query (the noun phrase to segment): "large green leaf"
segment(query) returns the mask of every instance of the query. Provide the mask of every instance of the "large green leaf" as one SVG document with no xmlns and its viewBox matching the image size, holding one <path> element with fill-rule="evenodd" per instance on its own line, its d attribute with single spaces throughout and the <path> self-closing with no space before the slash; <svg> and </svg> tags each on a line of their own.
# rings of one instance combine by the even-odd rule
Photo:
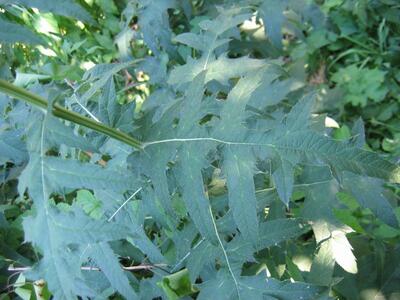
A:
<svg viewBox="0 0 400 300">
<path fill-rule="evenodd" d="M 372 212 L 379 218 L 387 224 L 393 227 L 398 227 L 398 222 L 392 207 L 384 195 L 383 181 L 372 178 L 358 176 L 350 173 L 346 172 L 344 176 L 344 181 L 343 183 L 346 190 L 347 190 L 355 197 L 362 207 L 371 209 Z"/>
<path fill-rule="evenodd" d="M 170 53 L 172 53 L 173 48 L 171 44 L 171 37 L 172 33 L 168 21 L 168 9 L 176 7 L 175 1 L 171 0 L 157 0 L 153 1 L 141 0 L 137 0 L 133 2 L 139 3 L 139 9 L 133 9 L 133 13 L 138 14 L 138 22 L 142 32 L 144 40 L 150 49 L 155 53 L 159 53 L 161 47 L 162 48 Z"/>
<path fill-rule="evenodd" d="M 6 256 L 33 267 L 26 274 L 30 280 L 45 279 L 55 299 L 126 297 L 136 299 L 195 297 L 203 299 L 328 299 L 329 293 L 353 299 L 364 289 L 395 290 L 397 266 L 394 252 L 398 235 L 397 222 L 393 207 L 397 199 L 383 188 L 387 182 L 399 183 L 400 171 L 396 164 L 380 155 L 363 149 L 363 130 L 358 123 L 350 140 L 340 141 L 330 137 L 331 129 L 325 128 L 323 110 L 327 109 L 326 87 L 319 93 L 309 93 L 305 71 L 313 72 L 318 60 L 292 62 L 295 56 L 272 60 L 266 53 L 279 54 L 279 49 L 271 50 L 270 42 L 280 49 L 283 37 L 289 55 L 292 47 L 310 54 L 300 40 L 304 38 L 326 45 L 311 32 L 321 20 L 319 11 L 310 1 L 196 1 L 170 0 L 166 1 L 132 0 L 123 11 L 123 4 L 110 1 L 36 1 L 19 0 L 5 6 L 7 21 L 19 17 L 28 23 L 38 10 L 90 21 L 88 11 L 100 21 L 94 26 L 84 26 L 79 22 L 51 16 L 61 29 L 61 35 L 48 34 L 57 57 L 38 57 L 28 46 L 2 47 L 12 69 L 6 64 L 0 72 L 10 78 L 15 74 L 53 74 L 71 63 L 75 71 L 97 62 L 80 80 L 73 74 L 74 82 L 54 80 L 50 75 L 32 87 L 42 95 L 55 93 L 68 110 L 83 109 L 98 125 L 126 132 L 143 142 L 141 148 L 133 148 L 75 125 L 55 120 L 49 108 L 46 116 L 9 102 L 1 110 L 1 175 L 7 179 L 0 197 L 6 201 L 32 205 L 22 218 L 25 238 L 39 255 L 36 265 L 15 255 Z M 380 224 L 363 211 L 347 209 L 336 197 L 339 192 L 349 194 L 387 224 Z M 14 206 L 1 206 L 0 222 L 17 227 L 21 219 L 14 217 Z M 341 222 L 343 209 L 358 225 L 356 234 Z M 116 40 L 118 51 L 104 54 L 105 40 Z M 369 272 L 372 284 L 357 286 L 358 276 Z M 130 56 L 145 57 L 139 68 Z M 379 27 L 381 37 L 388 23 L 389 19 Z M 84 36 L 85 40 L 71 47 L 70 43 Z M 23 66 L 24 62 L 37 60 L 42 63 Z M 18 178 L 18 198 L 15 181 L 8 178 Z M 84 28 L 78 32 L 70 32 L 77 26 Z M 262 36 L 266 31 L 269 42 Z"/>
<path fill-rule="evenodd" d="M 116 191 L 126 190 L 131 184 L 130 180 L 122 181 L 118 173 L 105 171 L 102 167 L 91 164 L 84 164 L 80 162 L 59 157 L 52 157 L 46 156 L 47 149 L 61 142 L 58 135 L 54 135 L 54 129 L 49 134 L 47 127 L 51 123 L 47 117 L 43 120 L 35 120 L 29 130 L 28 145 L 30 152 L 30 161 L 20 177 L 19 188 L 22 194 L 27 187 L 29 194 L 33 199 L 37 212 L 35 216 L 26 217 L 23 222 L 26 240 L 30 241 L 40 249 L 43 254 L 43 258 L 29 277 L 36 278 L 44 278 L 57 299 L 74 299 L 77 295 L 86 296 L 93 296 L 91 289 L 84 281 L 81 268 L 84 259 L 88 258 L 87 248 L 94 247 L 99 243 L 127 238 L 129 236 L 136 238 L 135 233 L 129 228 L 102 220 L 94 220 L 76 208 L 63 208 L 70 211 L 62 212 L 53 206 L 49 200 L 51 194 L 55 192 L 63 192 L 65 188 L 86 188 L 103 190 L 109 187 L 111 183 Z M 109 262 L 106 265 L 102 264 L 103 270 L 115 284 L 114 278 L 116 267 L 120 271 L 118 260 L 113 256 L 114 261 L 110 261 L 110 253 L 103 245 L 101 250 L 95 252 L 96 259 Z M 115 288 L 127 295 L 136 295 L 120 282 Z M 69 134 L 70 140 L 64 138 L 62 142 L 66 142 L 75 145 L 76 141 L 82 142 L 79 138 Z M 70 249 L 67 254 L 63 253 L 64 248 Z"/>
<path fill-rule="evenodd" d="M 331 167 L 333 171 L 349 171 L 357 174 L 380 178 L 396 183 L 400 182 L 400 168 L 394 164 L 384 159 L 377 154 L 370 151 L 360 149 L 342 142 L 335 141 L 327 137 L 308 130 L 293 133 L 289 132 L 281 137 L 274 143 L 266 145 L 279 151 L 280 155 L 286 155 L 290 157 L 299 157 L 306 161 L 318 159 L 323 161 Z"/>
<path fill-rule="evenodd" d="M 203 178 L 201 172 L 201 168 L 203 164 L 202 157 L 200 156 L 203 151 L 197 152 L 199 149 L 192 146 L 183 146 L 180 151 L 181 162 L 180 171 L 180 183 L 182 187 L 183 198 L 188 212 L 201 234 L 213 243 L 218 245 L 218 234 L 215 227 L 208 197 L 206 195 L 203 185 Z M 200 150 L 204 150 L 201 147 Z"/>
<path fill-rule="evenodd" d="M 24 144 L 21 140 L 21 132 L 16 130 L 10 130 L 6 131 L 0 131 L 0 165 L 8 161 L 11 161 L 15 163 L 20 163 L 26 161 L 27 155 L 26 148 Z"/>
<path fill-rule="evenodd" d="M 0 41 L 3 43 L 24 43 L 34 45 L 38 45 L 44 43 L 42 39 L 32 31 L 25 27 L 19 24 L 14 23 L 6 20 L 0 17 Z M 1 0 L 0 3 L 1 5 Z"/>
<path fill-rule="evenodd" d="M 94 21 L 93 20 L 89 13 L 81 6 L 73 0 L 0 0 L 0 5 L 9 4 L 18 4 L 39 9 L 41 11 L 46 12 L 50 12 L 56 14 L 76 18 L 90 23 Z"/>
<path fill-rule="evenodd" d="M 215 80 L 223 84 L 227 84 L 229 79 L 241 76 L 256 71 L 265 65 L 265 60 L 259 59 L 255 59 L 247 57 L 243 57 L 235 59 L 228 58 L 225 53 L 216 59 L 204 58 L 200 60 L 194 60 L 189 57 L 187 64 L 174 68 L 171 72 L 168 83 L 172 85 L 181 85 L 190 82 L 199 74 L 203 71 L 205 66 L 207 67 L 206 83 L 207 82 Z"/>
<path fill-rule="evenodd" d="M 259 243 L 258 238 L 258 228 L 257 207 L 253 177 L 255 166 L 254 159 L 249 149 L 237 149 L 237 146 L 228 146 L 225 151 L 225 158 L 224 162 L 227 175 L 227 184 L 229 195 L 229 205 L 232 210 L 235 221 L 240 231 L 255 246 Z"/>
<path fill-rule="evenodd" d="M 128 278 L 124 273 L 115 254 L 107 243 L 100 243 L 95 245 L 91 246 L 90 256 L 94 259 L 97 264 L 101 269 L 114 288 L 122 295 L 127 299 L 139 299 L 132 287 L 130 286 Z"/>
<path fill-rule="evenodd" d="M 230 279 L 228 274 L 224 273 L 223 271 L 219 271 L 216 277 L 202 284 L 200 293 L 198 299 L 208 299 L 211 297 L 216 297 L 220 299 L 275 299 L 292 300 L 304 298 L 305 299 L 315 299 L 324 291 L 319 287 L 308 284 L 301 283 L 281 282 L 268 278 L 261 274 L 257 276 L 245 277 L 246 276 L 240 277 L 237 283 Z"/>
<path fill-rule="evenodd" d="M 312 226 L 315 236 L 317 242 L 322 244 L 317 257 L 313 263 L 311 278 L 314 283 L 328 285 L 330 280 L 329 277 L 322 280 L 319 276 L 318 272 L 322 269 L 326 276 L 332 276 L 334 266 L 332 259 L 339 265 L 348 272 L 353 273 L 357 273 L 357 264 L 356 259 L 353 253 L 353 248 L 346 236 L 349 229 L 341 225 L 337 219 L 333 216 L 333 208 L 338 205 L 335 196 L 338 191 L 337 186 L 334 181 L 313 186 L 308 193 L 303 213 L 305 217 L 312 221 Z M 325 258 L 326 252 L 331 253 L 331 259 Z"/>
</svg>

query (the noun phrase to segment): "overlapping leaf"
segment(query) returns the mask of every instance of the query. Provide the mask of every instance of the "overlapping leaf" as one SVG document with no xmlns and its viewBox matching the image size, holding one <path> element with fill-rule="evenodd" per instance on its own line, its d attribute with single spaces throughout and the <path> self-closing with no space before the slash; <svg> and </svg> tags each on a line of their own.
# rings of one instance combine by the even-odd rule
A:
<svg viewBox="0 0 400 300">
<path fill-rule="evenodd" d="M 21 0 L 1 0 L 0 5 L 13 4 L 17 4 L 26 6 L 30 8 L 36 8 L 44 12 L 48 12 L 78 19 L 88 22 L 93 22 L 93 20 L 89 13 L 81 6 L 73 0 Z"/>
<path fill-rule="evenodd" d="M 13 150 L 27 148 L 30 160 L 19 179 L 19 192 L 32 198 L 35 209 L 24 220 L 25 239 L 38 248 L 43 257 L 28 274 L 31 279 L 44 278 L 56 299 L 73 299 L 77 297 L 110 297 L 115 291 L 127 299 L 150 297 L 177 296 L 179 287 L 169 281 L 183 272 L 185 276 L 183 296 L 192 295 L 199 289 L 197 299 L 312 299 L 324 296 L 334 280 L 335 263 L 348 273 L 356 273 L 359 268 L 346 234 L 351 231 L 335 217 L 334 211 L 339 205 L 335 194 L 341 191 L 351 193 L 363 207 L 367 207 L 379 218 L 395 228 L 398 224 L 384 193 L 383 181 L 400 182 L 400 167 L 372 152 L 361 149 L 363 138 L 342 142 L 332 139 L 313 113 L 316 93 L 307 93 L 298 101 L 304 83 L 289 77 L 278 60 L 259 59 L 230 51 L 229 42 L 240 39 L 239 25 L 252 16 L 245 8 L 217 8 L 218 17 L 199 21 L 197 32 L 179 34 L 174 40 L 186 46 L 186 64 L 174 67 L 135 116 L 134 105 L 121 106 L 117 101 L 115 73 L 132 66 L 132 62 L 98 65 L 86 73 L 74 95 L 92 110 L 102 123 L 133 133 L 144 141 L 142 150 L 136 151 L 109 141 L 97 147 L 70 127 L 48 115 L 44 118 L 35 114 L 26 131 L 26 148 L 15 131 L 3 131 L 2 136 L 3 147 L 0 152 L 7 162 L 21 163 L 27 160 L 26 152 Z M 138 16 L 138 24 L 145 41 L 154 54 L 153 63 L 176 54 L 167 15 L 180 1 L 132 1 L 126 12 Z M 264 1 L 260 11 L 268 34 L 275 46 L 280 47 L 283 26 L 288 24 L 284 13 L 289 2 L 294 10 L 317 24 L 320 15 L 302 2 L 284 1 Z M 277 251 L 287 264 L 294 241 L 312 228 L 317 246 L 309 272 L 297 270 L 298 276 L 277 273 L 270 261 Z M 18 1 L 23 5 L 29 5 L 58 14 L 90 20 L 80 6 L 71 1 L 70 11 L 54 5 L 58 3 Z M 162 263 L 164 267 L 150 265 L 146 273 L 133 276 L 122 270 L 118 255 L 133 263 Z M 302 207 L 302 219 L 288 217 L 290 207 Z M 94 201 L 102 208 L 94 214 L 89 202 Z M 82 267 L 93 266 L 99 269 L 98 273 L 86 272 Z M 86 189 L 90 199 L 82 202 L 82 189 Z M 289 279 L 306 280 L 310 283 L 293 282 Z M 97 134 L 89 134 L 91 141 L 96 141 Z M 75 198 L 79 198 L 73 205 L 65 204 Z M 165 269 L 174 274 L 166 276 Z"/>
</svg>

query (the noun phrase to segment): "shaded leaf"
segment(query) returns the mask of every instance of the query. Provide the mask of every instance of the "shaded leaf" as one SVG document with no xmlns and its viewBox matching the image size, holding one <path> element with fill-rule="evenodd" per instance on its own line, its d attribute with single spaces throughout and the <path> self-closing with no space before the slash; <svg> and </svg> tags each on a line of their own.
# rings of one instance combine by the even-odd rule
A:
<svg viewBox="0 0 400 300">
<path fill-rule="evenodd" d="M 11 0 L 1 0 L 0 4 L 18 4 L 36 8 L 44 12 L 49 12 L 60 15 L 76 18 L 82 21 L 87 21 L 85 22 L 93 23 L 93 19 L 87 11 L 73 0 Z"/>
<path fill-rule="evenodd" d="M 44 43 L 42 39 L 32 31 L 21 25 L 8 21 L 4 19 L 0 18 L 0 41 L 4 43 L 19 43 L 17 42 L 25 43 L 33 45 L 39 45 Z M 1 0 L 0 4 L 2 4 Z"/>
<path fill-rule="evenodd" d="M 343 183 L 346 190 L 347 190 L 355 197 L 362 207 L 371 209 L 372 212 L 379 218 L 387 224 L 393 227 L 398 227 L 398 223 L 392 207 L 384 195 L 383 181 L 371 178 L 358 176 L 350 173 L 346 172 L 343 179 Z"/>
<path fill-rule="evenodd" d="M 115 254 L 107 243 L 98 243 L 100 244 L 90 246 L 91 248 L 90 255 L 101 269 L 114 288 L 122 295 L 127 299 L 139 299 L 132 287 L 130 286 L 129 281 L 127 277 L 124 273 Z"/>
</svg>

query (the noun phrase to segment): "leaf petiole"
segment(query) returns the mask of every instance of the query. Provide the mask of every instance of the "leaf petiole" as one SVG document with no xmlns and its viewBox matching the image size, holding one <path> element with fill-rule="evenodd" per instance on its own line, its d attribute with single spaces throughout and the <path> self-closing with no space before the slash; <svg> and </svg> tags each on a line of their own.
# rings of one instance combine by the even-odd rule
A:
<svg viewBox="0 0 400 300">
<path fill-rule="evenodd" d="M 96 121 L 69 110 L 56 103 L 52 106 L 51 112 L 54 116 L 94 130 L 133 147 L 137 149 L 142 149 L 142 143 L 136 139 L 125 133 Z M 14 85 L 6 81 L 0 79 L 0 91 L 14 98 L 19 99 L 39 107 L 48 111 L 49 107 L 48 101 L 40 96 L 33 93 L 23 88 Z"/>
</svg>

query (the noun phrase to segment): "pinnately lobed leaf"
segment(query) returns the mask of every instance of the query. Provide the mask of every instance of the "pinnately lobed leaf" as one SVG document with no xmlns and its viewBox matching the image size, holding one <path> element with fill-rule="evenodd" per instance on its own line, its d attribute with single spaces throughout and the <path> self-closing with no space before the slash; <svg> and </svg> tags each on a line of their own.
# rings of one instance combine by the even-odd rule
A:
<svg viewBox="0 0 400 300">
<path fill-rule="evenodd" d="M 122 296 L 127 299 L 136 299 L 192 297 L 198 299 L 326 299 L 340 278 L 357 274 L 364 267 L 357 259 L 351 240 L 349 222 L 344 225 L 335 212 L 344 207 L 337 195 L 344 193 L 372 212 L 374 217 L 396 230 L 399 225 L 385 183 L 400 183 L 400 167 L 380 155 L 362 148 L 365 140 L 363 136 L 341 141 L 332 138 L 321 120 L 318 109 L 321 93 L 313 90 L 292 70 L 287 69 L 284 60 L 261 55 L 239 26 L 244 22 L 262 23 L 268 39 L 260 39 L 277 51 L 282 48 L 283 28 L 289 27 L 300 40 L 303 32 L 295 29 L 290 15 L 316 25 L 323 22 L 322 13 L 306 1 L 249 1 L 249 6 L 222 0 L 217 8 L 206 1 L 201 4 L 204 18 L 198 16 L 198 8 L 183 1 L 161 1 L 131 0 L 119 19 L 114 16 L 121 7 L 102 1 L 82 4 L 109 8 L 110 27 L 101 34 L 114 36 L 120 21 L 125 24 L 124 33 L 128 44 L 143 40 L 148 49 L 143 65 L 125 55 L 110 58 L 86 71 L 82 80 L 36 84 L 28 87 L 58 103 L 49 105 L 42 97 L 2 82 L 2 90 L 10 95 L 40 106 L 40 110 L 14 108 L 14 102 L 7 103 L 0 130 L 0 164 L 15 167 L 19 197 L 32 199 L 32 208 L 24 214 L 22 224 L 26 242 L 30 243 L 38 254 L 25 274 L 29 280 L 45 279 L 54 299 L 99 299 Z M 86 35 L 95 26 L 92 17 L 78 1 L 0 1 L 6 9 L 12 4 L 83 21 Z M 5 21 L 16 35 L 0 36 L 8 43 L 22 42 L 35 44 L 40 42 L 29 30 L 10 20 Z M 178 35 L 168 26 L 184 16 Z M 354 130 L 360 135 L 365 131 L 359 122 Z M 55 90 L 56 97 L 45 93 L 49 87 Z M 76 115 L 76 106 L 89 117 Z M 307 264 L 298 263 L 297 257 L 303 257 Z"/>
</svg>

